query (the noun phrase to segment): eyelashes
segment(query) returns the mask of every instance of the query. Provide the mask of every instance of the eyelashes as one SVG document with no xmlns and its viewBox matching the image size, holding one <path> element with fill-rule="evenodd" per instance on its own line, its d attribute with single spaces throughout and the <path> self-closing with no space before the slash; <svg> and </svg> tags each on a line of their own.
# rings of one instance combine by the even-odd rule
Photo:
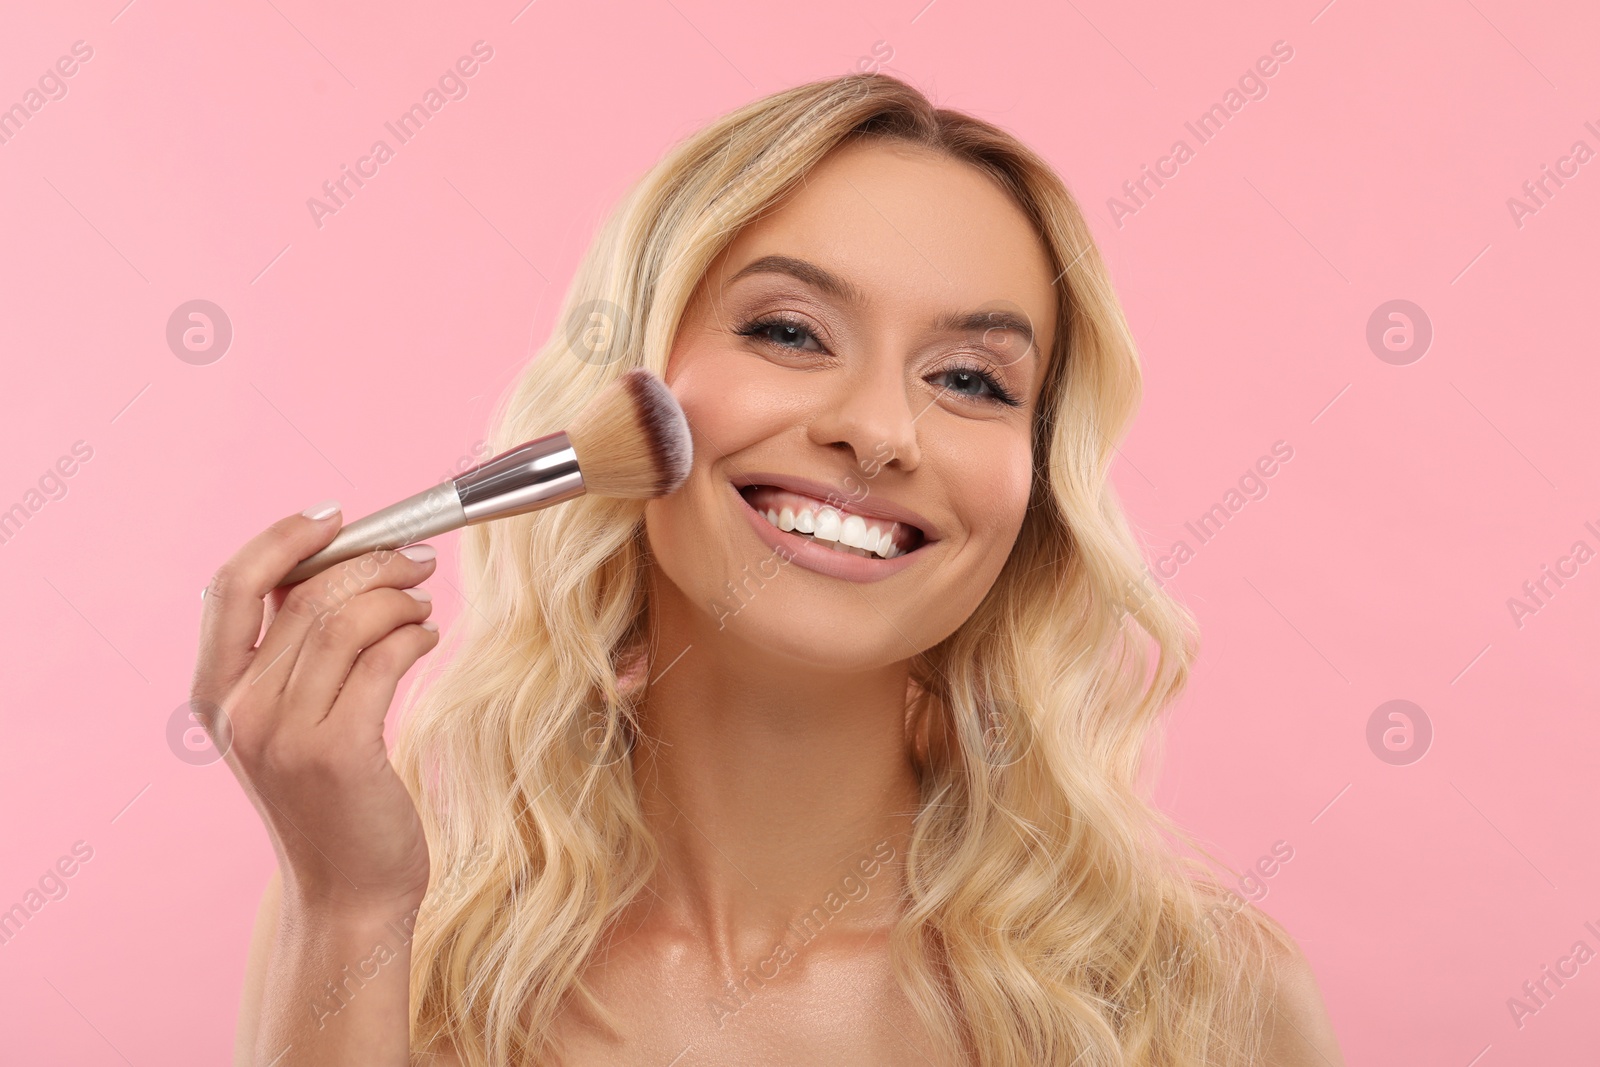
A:
<svg viewBox="0 0 1600 1067">
<path fill-rule="evenodd" d="M 938 372 L 937 377 L 953 376 L 959 379 L 975 380 L 989 390 L 991 398 L 996 402 L 1008 407 L 1016 407 L 1021 405 L 1022 401 L 1014 396 L 991 374 L 979 367 L 957 365 Z M 976 396 L 957 390 L 948 390 L 962 396 Z"/>
<path fill-rule="evenodd" d="M 752 320 L 737 328 L 737 336 L 751 338 L 773 347 L 795 352 L 804 352 L 809 350 L 790 345 L 765 334 L 774 334 L 788 340 L 804 337 L 816 342 L 818 352 L 824 351 L 814 333 L 803 321 L 787 315 L 775 314 Z M 992 374 L 981 366 L 974 364 L 958 364 L 944 369 L 929 377 L 936 378 L 951 377 L 980 385 L 987 393 L 976 393 L 948 387 L 943 390 L 965 398 L 993 403 L 1008 407 L 1018 407 L 1023 401 L 1014 395 Z"/>
<path fill-rule="evenodd" d="M 784 330 L 791 336 L 797 333 L 805 335 L 815 340 L 815 336 L 810 329 L 800 322 L 785 316 L 769 316 L 749 322 L 738 328 L 736 332 L 739 336 L 756 338 L 781 348 L 791 347 L 771 338 L 759 336 L 771 330 Z M 802 349 L 790 349 L 795 352 Z"/>
</svg>

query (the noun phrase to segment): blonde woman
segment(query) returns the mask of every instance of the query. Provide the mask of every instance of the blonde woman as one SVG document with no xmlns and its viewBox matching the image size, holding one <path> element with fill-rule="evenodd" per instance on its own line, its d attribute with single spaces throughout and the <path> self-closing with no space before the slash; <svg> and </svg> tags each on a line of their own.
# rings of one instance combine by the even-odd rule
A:
<svg viewBox="0 0 1600 1067">
<path fill-rule="evenodd" d="M 1190 616 L 1150 583 L 1107 476 L 1141 392 L 1137 357 L 1107 274 L 1075 201 L 1044 161 L 1000 128 L 945 109 L 889 75 L 861 74 L 805 85 L 750 103 L 681 143 L 635 186 L 582 263 L 550 341 L 502 399 L 489 442 L 495 452 L 559 428 L 609 381 L 638 365 L 662 375 L 687 413 L 696 454 L 686 486 L 648 504 L 588 498 L 462 531 L 462 610 L 434 676 L 411 690 L 391 764 L 381 729 L 401 676 L 440 639 L 427 620 L 431 548 L 355 560 L 281 594 L 268 590 L 338 530 L 337 511 L 312 509 L 274 523 L 219 570 L 210 588 L 194 696 L 224 706 L 233 732 L 227 759 L 261 812 L 280 861 L 262 901 L 239 1026 L 237 1064 L 640 1065 L 1339 1065 L 1342 1059 L 1306 960 L 1281 928 L 1227 887 L 1231 878 L 1147 800 L 1140 767 L 1162 710 L 1182 689 L 1196 644 Z M 361 590 L 327 611 L 331 585 L 360 572 Z"/>
</svg>

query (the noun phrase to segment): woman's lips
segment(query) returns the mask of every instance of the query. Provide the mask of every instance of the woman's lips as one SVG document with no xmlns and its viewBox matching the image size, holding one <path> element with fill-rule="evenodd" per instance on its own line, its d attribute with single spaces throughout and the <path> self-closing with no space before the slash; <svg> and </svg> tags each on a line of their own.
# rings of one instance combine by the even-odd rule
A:
<svg viewBox="0 0 1600 1067">
<path fill-rule="evenodd" d="M 921 544 L 893 558 L 867 557 L 839 551 L 805 536 L 781 530 L 770 523 L 750 505 L 738 488 L 729 484 L 739 507 L 760 539 L 788 562 L 792 562 L 809 570 L 845 580 L 860 582 L 873 582 L 892 576 L 918 560 Z"/>
<path fill-rule="evenodd" d="M 739 486 L 740 493 L 755 511 L 781 530 L 814 536 L 816 540 L 844 545 L 885 558 L 899 556 L 919 546 L 925 540 L 919 529 L 906 523 L 857 512 L 847 504 L 835 503 L 777 487 L 760 484 Z"/>
</svg>

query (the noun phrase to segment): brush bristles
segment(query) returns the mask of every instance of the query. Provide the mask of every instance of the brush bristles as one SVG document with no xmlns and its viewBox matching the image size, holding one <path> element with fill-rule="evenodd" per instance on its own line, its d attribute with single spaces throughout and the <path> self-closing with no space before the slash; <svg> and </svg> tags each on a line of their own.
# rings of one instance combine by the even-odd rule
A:
<svg viewBox="0 0 1600 1067">
<path fill-rule="evenodd" d="M 608 497 L 651 498 L 666 495 L 680 487 L 688 476 L 692 458 L 691 437 L 687 421 L 675 398 L 659 378 L 644 368 L 634 368 L 603 390 L 567 429 L 587 493 Z"/>
</svg>

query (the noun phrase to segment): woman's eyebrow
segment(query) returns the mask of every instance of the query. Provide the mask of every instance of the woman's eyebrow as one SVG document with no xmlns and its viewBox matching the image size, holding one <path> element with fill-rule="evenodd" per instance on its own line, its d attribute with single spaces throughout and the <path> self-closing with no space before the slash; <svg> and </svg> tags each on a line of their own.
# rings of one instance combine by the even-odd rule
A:
<svg viewBox="0 0 1600 1067">
<path fill-rule="evenodd" d="M 861 304 L 866 302 L 864 294 L 853 284 L 810 262 L 790 256 L 774 254 L 760 257 L 744 267 L 728 280 L 727 286 L 747 276 L 760 273 L 776 273 L 790 275 L 835 298 L 848 303 Z"/>
<path fill-rule="evenodd" d="M 1008 330 L 1017 333 L 1025 343 L 1024 354 L 1031 354 L 1034 350 L 1035 335 L 1030 320 L 1023 315 L 1005 310 L 996 309 L 985 311 L 959 312 L 947 312 L 934 319 L 934 329 L 950 332 L 987 334 L 991 330 Z"/>
<path fill-rule="evenodd" d="M 757 258 L 728 279 L 728 286 L 745 277 L 763 273 L 785 274 L 795 278 L 830 296 L 847 303 L 862 304 L 866 302 L 864 293 L 852 283 L 811 262 L 777 253 Z M 1028 352 L 1032 350 L 1035 337 L 1031 322 L 1024 316 L 1010 311 L 997 309 L 965 312 L 945 312 L 932 322 L 935 329 L 948 332 L 983 333 L 993 329 L 1003 329 L 1017 332 L 1025 342 Z"/>
</svg>

